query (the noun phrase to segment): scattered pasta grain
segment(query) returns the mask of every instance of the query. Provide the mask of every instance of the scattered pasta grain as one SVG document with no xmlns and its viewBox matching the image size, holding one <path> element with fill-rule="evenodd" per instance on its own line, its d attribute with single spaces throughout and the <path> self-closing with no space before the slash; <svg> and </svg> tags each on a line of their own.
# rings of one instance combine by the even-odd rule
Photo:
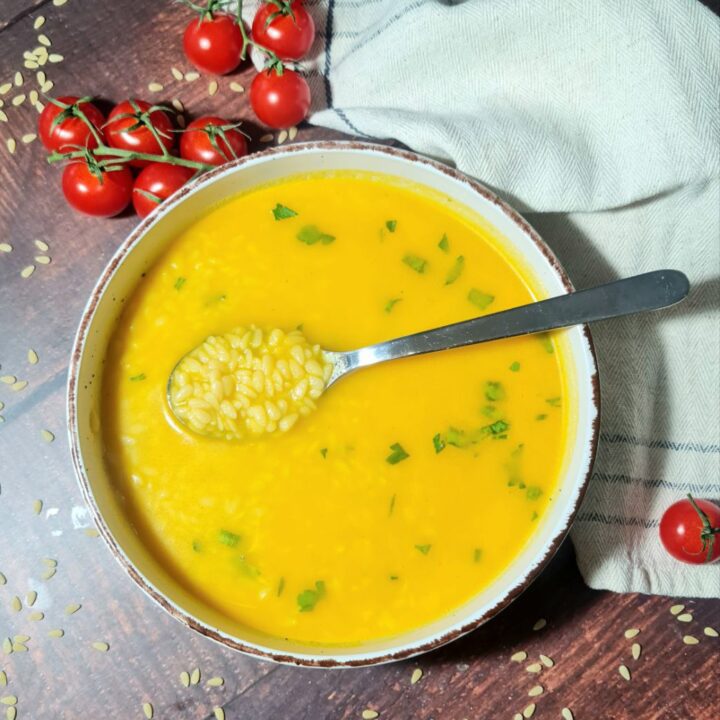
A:
<svg viewBox="0 0 720 720">
<path fill-rule="evenodd" d="M 18 381 L 14 383 L 11 387 L 11 389 L 15 392 L 19 392 L 23 390 L 27 387 L 28 383 L 29 382 L 24 380 L 22 381 Z"/>
<path fill-rule="evenodd" d="M 96 650 L 103 653 L 107 652 L 110 648 L 109 643 L 102 641 L 97 641 L 92 643 L 92 647 Z"/>
<path fill-rule="evenodd" d="M 0 687 L 4 687 L 7 686 L 7 675 L 5 671 L 4 670 L 0 670 Z"/>
<path fill-rule="evenodd" d="M 77 603 L 73 603 L 68 605 L 67 605 L 64 610 L 65 615 L 71 615 L 75 613 L 82 607 L 81 604 Z"/>
<path fill-rule="evenodd" d="M 10 705 L 12 706 L 17 704 L 18 700 L 16 696 L 12 695 L 8 695 L 1 698 L 0 697 L 0 702 L 5 705 Z"/>
<path fill-rule="evenodd" d="M 184 78 L 187 82 L 193 82 L 199 79 L 200 75 L 199 73 L 194 71 L 190 71 L 185 73 Z"/>
<path fill-rule="evenodd" d="M 182 102 L 182 101 L 177 98 L 174 98 L 171 102 L 172 105 L 176 111 L 180 113 L 184 112 L 184 106 Z"/>
<path fill-rule="evenodd" d="M 48 57 L 49 62 L 55 64 L 62 62 L 64 60 L 64 56 L 60 54 L 55 53 L 51 53 Z"/>
<path fill-rule="evenodd" d="M 17 712 L 16 708 L 17 707 L 11 706 L 6 709 L 6 720 L 16 720 L 17 716 Z"/>
<path fill-rule="evenodd" d="M 183 686 L 187 688 L 190 684 L 190 676 L 186 671 L 182 671 L 180 674 L 180 681 Z"/>
<path fill-rule="evenodd" d="M 285 130 L 281 130 L 277 138 L 277 144 L 280 145 L 284 143 L 288 138 L 288 132 Z"/>
<path fill-rule="evenodd" d="M 33 501 L 33 511 L 35 515 L 39 515 L 42 511 L 43 505 L 43 501 L 39 499 L 37 499 Z"/>
<path fill-rule="evenodd" d="M 718 631 L 712 627 L 708 626 L 706 627 L 705 627 L 703 631 L 706 636 L 711 637 L 717 638 L 719 635 Z"/>
<path fill-rule="evenodd" d="M 24 83 L 24 78 L 21 72 L 17 71 L 14 76 L 14 85 L 17 87 L 21 87 Z"/>
<path fill-rule="evenodd" d="M 13 385 L 17 380 L 16 376 L 8 375 L 2 375 L 4 376 L 0 376 L 0 382 L 7 385 Z"/>
<path fill-rule="evenodd" d="M 177 115 L 176 118 L 177 123 L 180 128 L 183 129 L 186 127 L 186 119 L 184 115 Z"/>
<path fill-rule="evenodd" d="M 13 642 L 12 648 L 13 652 L 26 652 L 28 651 L 28 647 L 22 643 L 15 642 L 14 644 Z"/>
<path fill-rule="evenodd" d="M 47 81 L 43 83 L 41 89 L 43 93 L 47 93 L 52 90 L 54 86 L 54 82 L 51 80 L 47 80 Z"/>
<path fill-rule="evenodd" d="M 259 140 L 262 143 L 268 143 L 272 142 L 274 138 L 273 134 L 268 133 L 260 137 Z"/>
<path fill-rule="evenodd" d="M 413 685 L 420 681 L 423 675 L 423 671 L 419 668 L 415 668 L 412 673 L 410 681 L 411 685 Z"/>
<path fill-rule="evenodd" d="M 201 672 L 199 668 L 192 669 L 190 676 L 190 685 L 197 685 L 201 678 Z"/>
<path fill-rule="evenodd" d="M 171 69 L 171 73 L 174 79 L 179 81 L 183 80 L 183 73 L 177 68 L 176 67 L 172 67 Z"/>
<path fill-rule="evenodd" d="M 42 561 L 47 567 L 51 567 L 53 568 L 57 567 L 58 564 L 56 560 L 51 558 L 43 558 Z"/>
<path fill-rule="evenodd" d="M 17 95 L 12 98 L 11 103 L 14 107 L 18 107 L 23 104 L 26 98 L 26 95 L 21 93 Z"/>
<path fill-rule="evenodd" d="M 34 621 L 34 622 L 43 620 L 45 616 L 43 612 L 39 611 L 36 611 L 29 614 L 28 618 L 30 621 Z"/>
<path fill-rule="evenodd" d="M 683 642 L 687 645 L 696 645 L 700 642 L 699 639 L 694 636 L 690 635 L 686 635 L 684 636 L 683 637 Z"/>
<path fill-rule="evenodd" d="M 536 707 L 535 703 L 532 703 L 526 707 L 523 711 L 522 714 L 523 718 L 529 719 L 530 718 L 534 715 Z"/>
<path fill-rule="evenodd" d="M 43 440 L 47 443 L 51 443 L 53 442 L 55 438 L 54 434 L 50 431 L 46 429 L 42 429 L 44 430 L 41 430 L 41 436 Z"/>
<path fill-rule="evenodd" d="M 36 365 L 38 363 L 39 359 L 38 355 L 36 351 L 32 349 L 28 349 L 27 356 L 28 363 L 32 365 Z"/>
<path fill-rule="evenodd" d="M 154 713 L 153 707 L 151 703 L 145 702 L 147 703 L 143 703 L 143 712 L 145 716 L 148 720 L 152 720 Z"/>
<path fill-rule="evenodd" d="M 554 666 L 554 661 L 549 657 L 545 655 L 541 654 L 540 653 L 539 658 L 541 662 L 545 667 L 550 668 Z"/>
<path fill-rule="evenodd" d="M 8 121 L 8 117 L 6 113 L 4 111 L 0 110 L 0 122 L 4 122 L 7 123 Z"/>
<path fill-rule="evenodd" d="M 25 643 L 31 639 L 30 636 L 23 634 L 19 634 L 21 635 L 15 635 L 13 639 L 15 643 Z"/>
<path fill-rule="evenodd" d="M 21 137 L 21 141 L 25 144 L 29 144 L 33 142 L 37 137 L 38 136 L 34 133 L 26 133 Z"/>
<path fill-rule="evenodd" d="M 164 90 L 164 86 L 160 83 L 156 82 L 150 82 L 148 85 L 148 90 L 151 92 L 161 92 Z"/>
<path fill-rule="evenodd" d="M 637 636 L 640 632 L 641 631 L 637 628 L 630 628 L 625 631 L 624 636 L 627 639 L 631 639 Z"/>
<path fill-rule="evenodd" d="M 4 638 L 2 642 L 2 646 L 3 652 L 7 655 L 11 654 L 13 651 L 12 646 L 12 642 L 10 638 Z"/>
<path fill-rule="evenodd" d="M 0 243 L 0 252 L 8 253 L 12 252 L 12 246 L 8 243 L 2 242 L 4 243 Z"/>
<path fill-rule="evenodd" d="M 209 679 L 206 683 L 207 686 L 212 687 L 220 687 L 224 685 L 224 680 L 221 676 L 216 676 Z"/>
<path fill-rule="evenodd" d="M 523 717 L 521 713 L 515 713 L 513 716 L 513 720 L 523 720 Z"/>
<path fill-rule="evenodd" d="M 522 662 L 528 658 L 527 652 L 523 651 L 518 651 L 511 656 L 510 661 L 519 663 Z"/>
<path fill-rule="evenodd" d="M 574 716 L 572 712 L 569 708 L 565 707 L 561 710 L 561 713 L 563 720 L 574 720 Z"/>
<path fill-rule="evenodd" d="M 22 604 L 20 598 L 16 595 L 11 599 L 10 603 L 10 607 L 13 612 L 20 612 L 22 608 Z"/>
<path fill-rule="evenodd" d="M 532 627 L 533 631 L 538 631 L 546 627 L 547 623 L 546 619 L 542 618 L 539 618 Z"/>
<path fill-rule="evenodd" d="M 35 238 L 34 242 L 35 246 L 41 251 L 46 253 L 49 249 L 49 245 L 43 241 Z"/>
<path fill-rule="evenodd" d="M 297 127 L 294 126 L 288 129 L 288 137 L 290 141 L 292 141 L 296 138 L 298 131 Z"/>
<path fill-rule="evenodd" d="M 542 665 L 539 663 L 532 663 L 526 667 L 526 671 L 533 674 L 540 673 L 542 670 Z"/>
<path fill-rule="evenodd" d="M 52 568 L 47 568 L 41 575 L 41 579 L 46 580 L 53 578 L 57 571 L 56 568 L 50 567 Z"/>
<path fill-rule="evenodd" d="M 64 630 L 59 628 L 55 629 L 53 629 L 48 632 L 48 636 L 52 638 L 62 638 L 64 635 Z"/>
<path fill-rule="evenodd" d="M 234 81 L 229 84 L 230 89 L 234 92 L 240 93 L 244 92 L 245 88 L 239 83 Z"/>
<path fill-rule="evenodd" d="M 638 660 L 640 658 L 642 650 L 641 645 L 638 643 L 634 643 L 631 647 L 631 654 L 634 660 Z"/>
<path fill-rule="evenodd" d="M 379 713 L 377 711 L 370 709 L 366 709 L 362 711 L 361 716 L 363 720 L 373 720 L 379 717 Z"/>
<path fill-rule="evenodd" d="M 630 681 L 631 677 L 630 671 L 626 665 L 623 664 L 619 666 L 618 671 L 622 678 L 626 680 L 626 681 Z"/>
<path fill-rule="evenodd" d="M 44 46 L 46 47 L 50 47 L 51 46 L 51 42 L 47 35 L 40 33 L 37 38 L 39 43 Z"/>
<path fill-rule="evenodd" d="M 33 29 L 37 30 L 41 28 L 45 23 L 46 19 L 44 16 L 40 15 L 35 20 L 33 24 Z"/>
<path fill-rule="evenodd" d="M 32 607 L 36 601 L 37 599 L 37 592 L 33 590 L 26 593 L 26 604 L 28 607 Z"/>
<path fill-rule="evenodd" d="M 100 536 L 100 534 L 98 530 L 94 528 L 85 528 L 83 531 L 86 536 L 95 538 Z"/>
<path fill-rule="evenodd" d="M 672 615 L 676 616 L 683 612 L 683 611 L 685 607 L 683 604 L 677 604 L 672 606 L 671 605 L 670 612 Z"/>
<path fill-rule="evenodd" d="M 4 95 L 8 93 L 12 87 L 13 86 L 11 82 L 5 82 L 7 83 L 0 84 L 0 95 Z"/>
<path fill-rule="evenodd" d="M 29 92 L 28 97 L 30 104 L 34 105 L 38 102 L 39 98 L 38 91 L 33 89 Z"/>
<path fill-rule="evenodd" d="M 677 621 L 687 623 L 692 622 L 693 618 L 692 614 L 688 613 L 683 613 L 681 614 L 680 614 L 676 617 Z"/>
<path fill-rule="evenodd" d="M 30 265 L 23 268 L 23 269 L 20 274 L 23 279 L 27 279 L 28 278 L 32 275 L 35 270 L 35 265 Z"/>
<path fill-rule="evenodd" d="M 67 0 L 53 0 L 53 5 L 57 7 L 60 7 L 66 4 Z"/>
<path fill-rule="evenodd" d="M 215 706 L 213 710 L 214 716 L 217 720 L 225 720 L 225 712 L 223 708 L 219 706 Z"/>
<path fill-rule="evenodd" d="M 531 688 L 528 692 L 528 696 L 531 697 L 536 697 L 540 695 L 544 692 L 544 689 L 542 685 L 536 685 Z"/>
<path fill-rule="evenodd" d="M 218 82 L 214 80 L 211 80 L 208 86 L 208 95 L 213 96 L 217 93 L 218 89 Z"/>
</svg>

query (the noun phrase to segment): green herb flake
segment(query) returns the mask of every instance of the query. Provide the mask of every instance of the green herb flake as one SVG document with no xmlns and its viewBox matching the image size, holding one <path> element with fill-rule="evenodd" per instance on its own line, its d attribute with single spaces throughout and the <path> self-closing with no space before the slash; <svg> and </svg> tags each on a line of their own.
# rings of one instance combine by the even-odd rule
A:
<svg viewBox="0 0 720 720">
<path fill-rule="evenodd" d="M 146 375 L 145 373 L 141 373 L 128 378 L 133 382 L 137 382 L 142 381 L 146 379 Z"/>
<path fill-rule="evenodd" d="M 240 571 L 244 576 L 248 578 L 253 579 L 257 578 L 261 573 L 259 569 L 255 566 L 251 564 L 246 560 L 245 556 L 242 555 L 236 558 L 236 563 Z"/>
<path fill-rule="evenodd" d="M 539 414 L 535 416 L 535 419 L 538 421 L 543 421 L 547 418 L 547 414 L 542 413 L 544 414 Z"/>
<path fill-rule="evenodd" d="M 492 405 L 485 405 L 480 410 L 481 414 L 486 417 L 491 418 L 496 414 L 496 408 Z"/>
<path fill-rule="evenodd" d="M 551 406 L 556 408 L 561 406 L 561 398 L 559 397 L 554 397 L 546 399 L 546 403 Z"/>
<path fill-rule="evenodd" d="M 446 446 L 446 444 L 439 432 L 432 438 L 434 448 L 437 455 L 444 450 Z"/>
<path fill-rule="evenodd" d="M 533 501 L 538 499 L 542 494 L 542 489 L 536 486 L 529 486 L 526 491 L 526 495 L 527 499 Z"/>
<path fill-rule="evenodd" d="M 276 594 L 279 598 L 283 593 L 285 586 L 285 581 L 284 577 L 281 577 L 278 583 Z"/>
<path fill-rule="evenodd" d="M 229 547 L 236 547 L 239 542 L 241 538 L 239 535 L 227 530 L 221 529 L 218 536 L 219 542 Z"/>
<path fill-rule="evenodd" d="M 485 310 L 493 302 L 495 298 L 494 296 L 483 292 L 473 287 L 469 292 L 467 297 L 469 301 L 481 310 Z"/>
<path fill-rule="evenodd" d="M 521 369 L 521 365 L 518 361 L 514 361 L 509 367 L 510 371 L 513 372 L 517 372 Z"/>
<path fill-rule="evenodd" d="M 505 399 L 506 395 L 503 387 L 501 383 L 497 381 L 486 381 L 484 388 L 484 395 L 487 400 L 491 402 L 496 402 Z"/>
<path fill-rule="evenodd" d="M 437 246 L 441 250 L 446 253 L 449 253 L 450 249 L 449 242 L 446 234 L 443 235 Z"/>
<path fill-rule="evenodd" d="M 475 548 L 473 554 L 473 561 L 476 563 L 480 562 L 480 561 L 482 557 L 482 550 L 479 548 Z"/>
<path fill-rule="evenodd" d="M 392 516 L 394 511 L 396 500 L 396 495 L 394 494 L 391 499 L 389 505 L 388 516 Z"/>
<path fill-rule="evenodd" d="M 391 454 L 386 457 L 386 462 L 392 465 L 396 464 L 408 458 L 410 456 L 399 443 L 395 443 L 390 446 L 391 451 L 392 450 Z"/>
<path fill-rule="evenodd" d="M 306 612 L 314 610 L 316 604 L 325 594 L 325 583 L 319 580 L 315 582 L 315 588 L 302 591 L 297 597 L 297 601 L 300 612 Z"/>
<path fill-rule="evenodd" d="M 328 450 L 328 448 L 321 448 L 320 451 L 321 456 L 322 454 L 323 459 L 326 459 Z"/>
<path fill-rule="evenodd" d="M 335 240 L 335 236 L 330 235 L 321 231 L 314 225 L 303 226 L 297 234 L 297 239 L 302 242 L 308 245 L 313 245 L 319 242 L 324 245 L 330 244 Z"/>
<path fill-rule="evenodd" d="M 446 285 L 452 284 L 459 278 L 463 271 L 464 267 L 464 256 L 461 255 L 457 257 L 455 262 L 449 271 L 446 277 L 445 284 Z"/>
<path fill-rule="evenodd" d="M 533 522 L 537 520 L 539 516 L 537 512 L 535 511 L 533 511 L 533 512 L 530 519 L 532 523 Z"/>
<path fill-rule="evenodd" d="M 399 576 L 395 575 L 390 575 L 388 580 L 395 581 L 399 580 Z"/>
<path fill-rule="evenodd" d="M 420 274 L 426 273 L 425 272 L 428 264 L 426 260 L 418 256 L 408 254 L 403 257 L 402 262 L 416 272 Z"/>
<path fill-rule="evenodd" d="M 299 214 L 297 212 L 283 205 L 278 203 L 272 211 L 275 220 L 279 221 L 291 218 L 296 216 Z"/>
<path fill-rule="evenodd" d="M 174 284 L 174 289 L 178 291 L 180 291 L 187 281 L 185 277 L 180 276 L 176 280 Z"/>
<path fill-rule="evenodd" d="M 466 437 L 465 432 L 454 427 L 450 427 L 445 436 L 445 440 L 447 444 L 460 448 L 465 447 L 471 442 Z"/>
<path fill-rule="evenodd" d="M 498 435 L 500 436 L 508 430 L 509 424 L 503 420 L 499 420 L 487 426 L 482 430 L 486 429 L 493 435 Z M 505 439 L 506 435 L 502 438 Z"/>
<path fill-rule="evenodd" d="M 397 220 L 387 220 L 385 224 L 386 228 L 392 233 L 394 233 L 396 229 L 397 225 Z"/>
<path fill-rule="evenodd" d="M 432 545 L 430 544 L 417 544 L 419 545 L 415 545 L 415 550 L 416 549 L 421 553 L 424 555 L 428 555 L 431 549 Z"/>
<path fill-rule="evenodd" d="M 193 551 L 198 553 L 202 551 L 202 544 L 197 540 L 193 540 L 192 543 L 192 549 Z"/>
<path fill-rule="evenodd" d="M 402 300 L 402 298 L 391 298 L 386 304 L 384 308 L 385 313 L 390 313 L 393 309 L 396 304 Z"/>
<path fill-rule="evenodd" d="M 552 340 L 550 336 L 546 333 L 542 333 L 537 335 L 537 336 L 546 352 L 549 354 L 554 354 L 554 345 Z"/>
</svg>

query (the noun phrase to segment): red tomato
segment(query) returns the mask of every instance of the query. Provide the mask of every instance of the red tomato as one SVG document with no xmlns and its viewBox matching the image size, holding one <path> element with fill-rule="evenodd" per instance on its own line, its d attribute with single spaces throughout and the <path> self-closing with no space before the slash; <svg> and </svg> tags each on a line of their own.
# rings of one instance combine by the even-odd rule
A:
<svg viewBox="0 0 720 720">
<path fill-rule="evenodd" d="M 112 147 L 140 153 L 161 154 L 163 146 L 169 150 L 173 147 L 174 141 L 173 125 L 171 120 L 165 112 L 158 109 L 148 112 L 151 108 L 150 104 L 144 101 L 131 99 L 123 102 L 114 107 L 109 116 L 105 131 L 108 142 Z M 135 167 L 146 167 L 150 161 L 144 160 L 134 160 L 129 163 Z M 159 136 L 160 144 L 151 129 L 151 125 Z"/>
<path fill-rule="evenodd" d="M 75 104 L 80 98 L 73 96 L 61 96 L 56 101 L 70 107 L 63 108 L 50 101 L 43 110 L 38 121 L 39 137 L 46 148 L 51 151 L 69 152 L 80 147 L 96 148 L 98 144 L 87 124 L 73 113 Z M 96 106 L 89 102 L 82 102 L 77 105 L 77 109 L 83 112 L 87 118 L 97 130 L 99 136 L 103 138 L 102 127 L 105 121 L 103 114 Z"/>
<path fill-rule="evenodd" d="M 158 162 L 150 164 L 141 171 L 135 181 L 132 193 L 133 206 L 140 217 L 144 217 L 157 207 L 164 200 L 185 184 L 195 174 L 192 169 L 181 166 Z"/>
<path fill-rule="evenodd" d="M 255 113 L 262 123 L 270 127 L 280 129 L 294 126 L 305 118 L 308 112 L 311 100 L 309 87 L 305 79 L 295 72 L 286 68 L 279 74 L 276 69 L 268 69 L 261 72 L 254 78 L 250 90 L 250 102 Z"/>
<path fill-rule="evenodd" d="M 313 42 L 315 35 L 315 26 L 312 16 L 305 10 L 302 0 L 295 0 L 291 2 L 282 2 L 281 10 L 276 2 L 265 2 L 258 10 L 255 16 L 252 27 L 253 40 L 272 51 L 282 60 L 299 60 L 307 53 Z"/>
<path fill-rule="evenodd" d="M 63 193 L 69 205 L 81 213 L 101 217 L 110 217 L 118 214 L 124 210 L 130 202 L 133 182 L 132 172 L 125 167 L 115 171 L 103 172 L 100 178 L 93 174 L 85 161 L 68 163 L 63 172 L 62 181 Z"/>
<path fill-rule="evenodd" d="M 696 499 L 689 497 L 671 505 L 662 516 L 659 529 L 661 540 L 667 552 L 677 559 L 687 563 L 698 564 L 712 563 L 720 557 L 720 507 L 706 500 Z"/>
<path fill-rule="evenodd" d="M 247 142 L 245 136 L 237 129 L 232 127 L 228 121 L 216 116 L 206 116 L 197 119 L 190 123 L 185 132 L 181 134 L 180 147 L 181 156 L 186 159 L 212 165 L 219 165 L 247 154 Z"/>
<path fill-rule="evenodd" d="M 225 13 L 215 13 L 211 16 L 193 20 L 187 25 L 183 38 L 183 48 L 188 59 L 197 69 L 208 73 L 222 75 L 232 72 L 240 64 L 243 47 L 243 38 L 235 17 Z"/>
</svg>

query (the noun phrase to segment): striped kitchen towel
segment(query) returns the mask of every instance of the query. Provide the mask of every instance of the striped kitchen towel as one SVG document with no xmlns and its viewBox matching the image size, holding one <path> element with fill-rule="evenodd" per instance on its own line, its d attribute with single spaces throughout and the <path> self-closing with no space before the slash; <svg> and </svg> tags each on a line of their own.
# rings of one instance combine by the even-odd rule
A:
<svg viewBox="0 0 720 720">
<path fill-rule="evenodd" d="M 720 565 L 697 567 L 678 564 L 664 553 L 658 541 L 658 522 L 664 508 L 687 493 L 720 500 L 720 21 L 695 0 L 646 0 L 642 2 L 565 0 L 308 0 L 319 34 L 307 67 L 313 93 L 312 123 L 367 138 L 393 138 L 416 151 L 446 161 L 483 182 L 522 211 L 558 255 L 578 288 L 662 267 L 683 269 L 694 287 L 688 300 L 670 311 L 596 325 L 593 331 L 600 363 L 603 409 L 601 441 L 592 481 L 572 532 L 580 569 L 590 587 L 685 596 L 720 596 Z"/>
</svg>

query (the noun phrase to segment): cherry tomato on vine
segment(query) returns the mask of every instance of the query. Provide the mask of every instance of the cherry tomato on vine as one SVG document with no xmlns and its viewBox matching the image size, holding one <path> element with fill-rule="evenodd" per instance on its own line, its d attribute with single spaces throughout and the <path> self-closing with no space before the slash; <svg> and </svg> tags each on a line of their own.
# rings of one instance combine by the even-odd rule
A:
<svg viewBox="0 0 720 720">
<path fill-rule="evenodd" d="M 294 71 L 284 68 L 281 73 L 275 68 L 269 68 L 257 74 L 251 85 L 250 92 L 250 101 L 253 109 L 259 120 L 267 126 L 279 129 L 292 127 L 304 119 L 308 112 L 311 100 L 309 87 L 304 78 Z"/>
<path fill-rule="evenodd" d="M 299 60 L 309 51 L 315 36 L 315 25 L 312 17 L 304 7 L 302 0 L 295 0 L 291 2 L 285 0 L 278 2 L 271 1 L 263 3 L 255 15 L 252 27 L 253 40 L 273 52 L 282 60 Z"/>
<path fill-rule="evenodd" d="M 180 146 L 181 156 L 186 159 L 211 165 L 220 165 L 247 154 L 248 148 L 245 136 L 228 121 L 216 116 L 205 116 L 192 121 L 181 135 Z"/>
<path fill-rule="evenodd" d="M 234 16 L 220 12 L 215 13 L 208 11 L 199 18 L 193 20 L 187 25 L 183 38 L 183 46 L 185 54 L 190 62 L 199 70 L 208 73 L 222 75 L 229 73 L 236 69 L 240 63 L 243 49 L 243 35 Z"/>
<path fill-rule="evenodd" d="M 131 171 L 126 167 L 122 167 L 117 170 L 100 172 L 100 177 L 93 173 L 86 161 L 78 161 L 68 164 L 64 169 L 62 179 L 62 190 L 69 205 L 79 212 L 99 217 L 111 217 L 120 213 L 128 206 L 131 198 L 133 179 Z"/>
<path fill-rule="evenodd" d="M 94 148 L 98 146 L 98 142 L 87 124 L 77 114 L 78 110 L 84 114 L 102 139 L 103 135 L 102 127 L 105 121 L 104 116 L 100 110 L 90 102 L 75 96 L 62 96 L 50 101 L 41 112 L 38 123 L 38 134 L 45 147 L 50 151 L 69 152 L 80 147 Z"/>
<path fill-rule="evenodd" d="M 712 563 L 720 557 L 720 507 L 707 500 L 693 499 L 689 494 L 687 499 L 681 500 L 668 507 L 661 519 L 659 529 L 661 541 L 668 553 L 677 559 L 687 563 L 696 564 Z"/>
<path fill-rule="evenodd" d="M 163 110 L 142 100 L 129 99 L 115 106 L 108 117 L 105 130 L 108 143 L 115 148 L 141 153 L 158 154 L 163 152 L 163 147 L 169 150 L 173 147 L 175 138 L 171 119 Z M 144 160 L 133 160 L 129 163 L 135 167 L 146 167 L 150 161 Z"/>
<path fill-rule="evenodd" d="M 140 217 L 145 217 L 163 201 L 186 183 L 194 174 L 194 170 L 186 167 L 160 162 L 149 164 L 143 169 L 135 180 L 132 192 L 132 200 L 134 208 Z"/>
</svg>

